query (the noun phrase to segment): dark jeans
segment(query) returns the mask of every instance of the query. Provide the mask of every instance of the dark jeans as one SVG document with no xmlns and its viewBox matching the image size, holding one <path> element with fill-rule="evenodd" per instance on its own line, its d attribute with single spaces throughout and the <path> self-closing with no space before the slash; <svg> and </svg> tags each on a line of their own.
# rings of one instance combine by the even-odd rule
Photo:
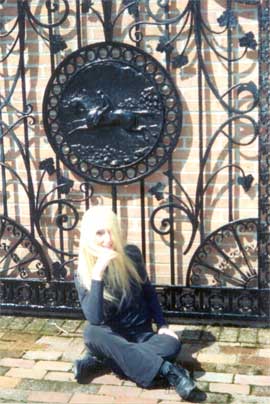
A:
<svg viewBox="0 0 270 404">
<path fill-rule="evenodd" d="M 128 330 L 126 329 L 119 331 L 112 328 L 106 325 L 93 325 L 87 324 L 84 334 L 85 344 L 92 353 L 98 357 L 106 358 L 112 370 L 119 374 L 123 374 L 131 380 L 143 387 L 149 387 L 154 379 L 157 375 L 164 360 L 171 361 L 175 359 L 180 350 L 181 346 L 180 342 L 176 338 L 166 335 L 160 335 L 153 332 L 150 326 L 142 326 Z"/>
</svg>

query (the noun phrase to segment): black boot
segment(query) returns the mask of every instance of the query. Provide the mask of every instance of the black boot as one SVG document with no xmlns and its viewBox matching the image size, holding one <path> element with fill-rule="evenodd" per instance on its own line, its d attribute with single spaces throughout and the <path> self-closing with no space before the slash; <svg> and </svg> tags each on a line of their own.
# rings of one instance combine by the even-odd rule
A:
<svg viewBox="0 0 270 404">
<path fill-rule="evenodd" d="M 89 352 L 87 352 L 85 356 L 81 359 L 79 359 L 74 362 L 73 368 L 74 376 L 78 383 L 83 384 L 89 382 L 89 378 L 92 374 L 94 376 L 96 373 L 102 369 L 102 362 L 100 361 L 94 356 Z"/>
<path fill-rule="evenodd" d="M 161 367 L 160 372 L 168 381 L 171 386 L 175 387 L 176 390 L 180 397 L 187 401 L 197 403 L 202 402 L 206 400 L 206 393 L 202 391 L 197 388 L 194 382 L 191 378 L 188 371 L 180 366 L 176 366 L 166 360 Z"/>
</svg>

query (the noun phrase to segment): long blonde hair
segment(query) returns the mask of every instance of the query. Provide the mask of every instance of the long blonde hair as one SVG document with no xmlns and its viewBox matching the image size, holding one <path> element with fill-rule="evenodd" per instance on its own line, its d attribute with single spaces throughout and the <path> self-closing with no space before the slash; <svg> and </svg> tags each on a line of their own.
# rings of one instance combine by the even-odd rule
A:
<svg viewBox="0 0 270 404">
<path fill-rule="evenodd" d="M 81 229 L 79 253 L 78 272 L 79 278 L 81 283 L 86 289 L 90 290 L 92 277 L 92 270 L 96 262 L 97 258 L 90 247 L 95 245 L 96 232 L 101 229 L 106 229 L 110 230 L 114 250 L 118 253 L 116 258 L 112 260 L 108 267 L 106 275 L 106 281 L 107 287 L 104 291 L 104 296 L 107 300 L 112 301 L 118 300 L 115 292 L 121 292 L 122 296 L 130 295 L 130 281 L 132 280 L 139 284 L 143 282 L 136 269 L 132 260 L 126 254 L 124 248 L 124 243 L 116 214 L 109 208 L 102 206 L 95 206 L 86 211 L 83 216 L 81 224 Z"/>
</svg>

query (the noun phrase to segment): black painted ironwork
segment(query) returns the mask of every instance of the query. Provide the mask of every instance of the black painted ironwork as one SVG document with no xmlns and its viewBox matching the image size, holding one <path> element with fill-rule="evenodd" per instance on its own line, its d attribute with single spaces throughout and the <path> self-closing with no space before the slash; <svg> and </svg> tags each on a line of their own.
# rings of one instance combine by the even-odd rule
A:
<svg viewBox="0 0 270 404">
<path fill-rule="evenodd" d="M 139 49 L 122 43 L 111 42 L 90 45 L 72 53 L 56 68 L 48 84 L 44 98 L 43 112 L 45 128 L 51 145 L 67 166 L 76 173 L 90 181 L 111 184 L 126 184 L 150 174 L 166 161 L 176 144 L 180 133 L 182 116 L 179 97 L 171 78 L 163 67 L 151 56 Z"/>
<path fill-rule="evenodd" d="M 67 237 L 72 241 L 82 211 L 89 206 L 90 200 L 95 195 L 92 182 L 104 184 L 110 189 L 113 209 L 118 210 L 118 187 L 132 182 L 139 183 L 142 251 L 146 256 L 146 196 L 156 198 L 159 204 L 150 217 L 151 229 L 162 236 L 169 236 L 170 285 L 155 285 L 167 316 L 198 320 L 269 325 L 270 316 L 270 135 L 270 64 L 269 60 L 270 28 L 270 0 L 226 0 L 223 13 L 216 18 L 220 29 L 214 30 L 207 25 L 203 12 L 207 2 L 191 0 L 175 5 L 171 0 L 103 0 L 101 10 L 95 0 L 46 2 L 46 20 L 41 18 L 28 0 L 0 1 L 3 8 L 16 5 L 16 13 L 6 21 L 4 12 L 0 19 L 1 65 L 8 69 L 10 57 L 17 56 L 16 70 L 6 86 L 5 94 L 0 91 L 0 161 L 2 209 L 0 219 L 0 306 L 2 314 L 22 314 L 76 317 L 82 316 L 72 278 L 76 256 L 76 250 L 65 242 Z M 173 150 L 181 137 L 182 105 L 171 72 L 178 74 L 191 63 L 189 52 L 191 45 L 196 51 L 198 85 L 200 165 L 194 197 L 190 194 L 188 185 L 179 181 L 174 171 Z M 52 150 L 48 158 L 33 163 L 32 156 L 31 132 L 41 111 L 36 111 L 27 96 L 27 62 L 24 51 L 27 45 L 26 27 L 40 42 L 48 45 L 51 77 L 45 91 L 43 105 L 43 122 Z M 238 185 L 247 193 L 254 187 L 254 178 L 234 158 L 233 148 L 242 149 L 259 142 L 259 171 L 258 218 L 233 217 L 233 189 Z M 227 175 L 228 195 L 228 215 L 224 225 L 209 233 L 206 227 L 205 201 L 208 189 L 221 172 Z M 194 249 L 195 237 L 200 236 L 200 244 L 191 257 L 184 285 L 177 285 L 175 277 L 175 212 L 180 212 L 191 225 L 190 238 L 184 248 L 184 255 Z M 204 145 L 202 81 L 227 113 L 227 117 Z M 258 48 L 259 83 L 232 81 L 233 64 L 244 60 L 248 52 L 256 52 Z M 202 52 L 205 45 L 228 67 L 227 91 L 221 94 Z M 215 168 L 210 174 L 206 172 L 213 148 L 220 137 L 227 138 L 228 163 Z M 238 16 L 242 6 L 257 12 L 259 36 L 239 28 Z M 104 42 L 85 45 L 84 23 L 89 15 L 104 33 Z M 147 29 L 152 26 L 160 27 L 161 33 L 156 48 L 164 60 L 163 65 L 146 51 Z M 9 178 L 16 183 L 20 203 L 25 202 L 29 218 L 28 224 L 10 206 Z M 63 36 L 60 29 L 75 15 L 77 50 L 69 50 L 69 36 Z M 115 39 L 118 26 L 127 14 L 132 21 L 125 29 L 129 34 L 129 44 Z M 144 182 L 167 161 L 167 166 L 158 183 L 147 188 Z M 238 141 L 232 129 L 236 125 L 249 128 L 249 141 Z M 226 34 L 228 46 L 223 53 L 215 45 L 215 37 Z M 55 212 L 49 223 L 60 239 L 56 246 L 47 231 L 48 219 L 53 208 Z M 9 157 L 10 144 L 16 151 L 16 159 L 20 159 L 23 170 L 18 170 Z M 66 174 L 70 170 L 83 179 L 79 186 Z M 238 36 L 238 56 L 234 57 L 232 41 Z M 260 113 L 258 122 L 254 117 L 253 111 Z M 20 91 L 20 107 L 15 101 Z M 240 103 L 248 95 L 249 103 Z M 183 38 L 179 49 L 177 41 Z M 19 128 L 24 136 L 16 133 Z"/>
</svg>

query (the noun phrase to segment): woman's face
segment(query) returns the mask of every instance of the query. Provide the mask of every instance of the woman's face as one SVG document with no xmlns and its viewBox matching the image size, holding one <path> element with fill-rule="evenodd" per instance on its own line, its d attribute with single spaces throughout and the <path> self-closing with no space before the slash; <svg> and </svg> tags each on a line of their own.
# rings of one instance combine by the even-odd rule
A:
<svg viewBox="0 0 270 404">
<path fill-rule="evenodd" d="M 96 231 L 96 240 L 95 240 L 97 245 L 102 247 L 105 248 L 113 249 L 113 242 L 111 233 L 110 229 L 105 228 L 101 228 Z"/>
</svg>

